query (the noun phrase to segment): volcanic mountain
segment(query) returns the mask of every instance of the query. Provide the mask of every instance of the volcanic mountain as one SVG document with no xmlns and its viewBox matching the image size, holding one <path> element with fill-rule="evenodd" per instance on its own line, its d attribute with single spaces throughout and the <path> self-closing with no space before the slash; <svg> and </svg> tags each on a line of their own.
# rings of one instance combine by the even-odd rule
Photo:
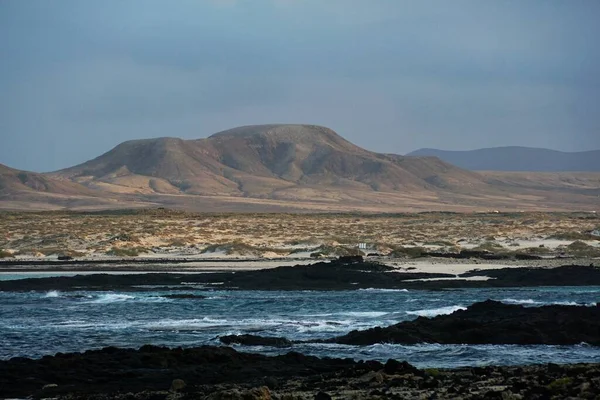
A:
<svg viewBox="0 0 600 400">
<path fill-rule="evenodd" d="M 312 125 L 261 125 L 240 127 L 217 133 L 205 139 L 191 140 L 168 138 L 128 141 L 95 159 L 80 165 L 56 172 L 52 176 L 115 192 L 241 196 L 250 197 L 285 198 L 301 189 L 325 190 L 332 188 L 348 190 L 389 192 L 400 191 L 432 191 L 436 188 L 478 184 L 483 184 L 481 177 L 431 157 L 422 158 L 380 154 L 365 150 L 347 141 L 330 129 Z"/>
</svg>

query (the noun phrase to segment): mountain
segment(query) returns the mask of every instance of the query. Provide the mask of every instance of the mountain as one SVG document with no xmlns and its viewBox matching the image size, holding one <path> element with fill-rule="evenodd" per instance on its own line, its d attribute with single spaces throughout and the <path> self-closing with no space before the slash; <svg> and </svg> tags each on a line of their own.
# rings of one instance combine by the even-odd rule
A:
<svg viewBox="0 0 600 400">
<path fill-rule="evenodd" d="M 600 173 L 564 173 L 560 176 L 553 174 L 541 177 L 541 173 L 475 172 L 463 169 L 435 157 L 375 153 L 354 145 L 329 128 L 312 125 L 275 124 L 238 127 L 201 139 L 160 138 L 128 141 L 85 163 L 48 174 L 39 174 L 0 167 L 0 209 L 49 208 L 87 209 L 161 206 L 199 211 L 296 212 L 350 211 L 383 212 L 442 210 L 450 211 L 507 210 L 596 210 L 600 191 Z"/>
<path fill-rule="evenodd" d="M 479 171 L 483 170 L 492 171 L 521 171 L 544 172 L 567 172 L 571 171 L 600 172 L 600 150 L 577 152 L 564 152 L 540 148 L 518 147 L 504 147 L 488 148 L 466 151 L 448 151 L 425 148 L 409 153 L 408 156 L 433 156 L 464 169 Z"/>
<path fill-rule="evenodd" d="M 427 191 L 442 186 L 462 185 L 466 182 L 483 184 L 481 177 L 434 158 L 419 158 L 373 153 L 348 142 L 331 129 L 312 125 L 261 125 L 240 127 L 217 133 L 205 139 L 185 140 L 174 138 L 163 138 L 125 142 L 95 159 L 74 167 L 55 172 L 51 176 L 118 193 L 216 195 L 292 199 L 300 188 L 337 189 L 367 191 Z"/>
</svg>

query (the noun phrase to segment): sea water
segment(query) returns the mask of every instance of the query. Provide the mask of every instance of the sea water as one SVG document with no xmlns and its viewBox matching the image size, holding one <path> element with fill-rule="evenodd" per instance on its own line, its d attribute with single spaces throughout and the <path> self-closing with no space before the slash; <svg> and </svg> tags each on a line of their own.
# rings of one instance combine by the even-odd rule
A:
<svg viewBox="0 0 600 400">
<path fill-rule="evenodd" d="M 390 325 L 402 321 L 451 313 L 464 308 L 475 302 L 489 299 L 532 307 L 553 304 L 575 305 L 583 307 L 595 305 L 600 295 L 600 287 L 553 287 L 494 289 L 469 289 L 436 291 L 371 289 L 347 291 L 242 291 L 213 289 L 200 291 L 156 290 L 150 287 L 139 287 L 137 291 L 111 292 L 82 291 L 0 292 L 0 360 L 15 357 L 38 357 L 59 352 L 77 352 L 111 346 L 136 348 L 146 344 L 189 347 L 203 345 L 221 345 L 217 337 L 232 334 L 248 334 L 285 337 L 292 340 L 322 339 L 344 334 L 352 330 Z M 274 354 L 284 353 L 291 350 L 310 355 L 386 361 L 390 358 L 406 360 L 420 367 L 452 367 L 470 365 L 504 365 L 555 362 L 559 363 L 596 362 L 600 361 L 600 348 L 583 343 L 571 346 L 469 345 L 445 345 L 424 343 L 416 345 L 379 344 L 368 346 L 353 346 L 330 344 L 298 344 L 288 348 L 234 346 L 237 350 Z M 172 299 L 164 296 L 183 293 L 203 294 L 206 299 Z"/>
</svg>

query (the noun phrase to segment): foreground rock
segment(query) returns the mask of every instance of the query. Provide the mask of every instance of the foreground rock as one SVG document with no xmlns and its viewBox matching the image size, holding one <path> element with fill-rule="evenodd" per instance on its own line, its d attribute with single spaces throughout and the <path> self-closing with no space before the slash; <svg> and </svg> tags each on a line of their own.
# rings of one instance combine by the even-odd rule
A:
<svg viewBox="0 0 600 400">
<path fill-rule="evenodd" d="M 101 350 L 47 356 L 37 360 L 18 358 L 0 362 L 0 386 L 3 396 L 22 397 L 29 395 L 41 395 L 43 387 L 50 384 L 51 394 L 70 393 L 87 394 L 91 393 L 138 392 L 149 390 L 168 390 L 176 379 L 184 380 L 187 389 L 193 384 L 197 388 L 202 385 L 243 384 L 258 386 L 265 384 L 265 377 L 273 377 L 277 379 L 290 379 L 329 373 L 346 371 L 350 374 L 362 374 L 382 367 L 381 363 L 365 363 L 339 359 L 321 359 L 292 352 L 282 356 L 270 357 L 257 354 L 240 353 L 231 348 L 205 346 L 188 349 L 171 349 L 153 346 L 144 346 L 138 350 L 108 347 Z"/>
<path fill-rule="evenodd" d="M 520 305 L 511 305 L 488 300 L 471 305 L 465 310 L 460 310 L 448 315 L 442 315 L 432 318 L 420 317 L 415 320 L 402 322 L 385 328 L 378 327 L 361 331 L 354 331 L 342 336 L 327 341 L 335 343 L 357 345 L 368 345 L 378 343 L 414 344 L 419 343 L 466 344 L 534 344 L 561 345 L 578 344 L 583 342 L 593 345 L 600 345 L 600 306 L 563 306 L 557 305 L 537 307 L 524 307 Z"/>
<path fill-rule="evenodd" d="M 239 353 L 232 349 L 206 346 L 192 349 L 172 349 L 150 346 L 145 346 L 138 350 L 110 348 L 78 354 L 59 354 L 36 360 L 17 358 L 0 362 L 0 386 L 3 397 L 24 397 L 68 399 L 256 399 L 327 399 L 331 398 L 386 399 L 460 398 L 465 399 L 531 399 L 596 398 L 600 393 L 600 364 L 584 364 L 561 366 L 553 364 L 518 367 L 491 367 L 444 370 L 432 369 L 420 370 L 405 362 L 390 360 L 386 363 L 316 358 L 294 353 L 276 357 Z"/>
</svg>

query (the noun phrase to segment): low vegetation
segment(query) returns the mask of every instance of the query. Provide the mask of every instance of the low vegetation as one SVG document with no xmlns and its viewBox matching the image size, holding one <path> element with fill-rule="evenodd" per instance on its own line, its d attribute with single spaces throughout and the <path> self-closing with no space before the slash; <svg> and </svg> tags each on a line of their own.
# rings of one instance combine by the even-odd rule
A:
<svg viewBox="0 0 600 400">
<path fill-rule="evenodd" d="M 600 216 L 589 213 L 565 213 L 459 214 L 455 213 L 385 214 L 234 214 L 230 213 L 214 214 L 191 213 L 177 210 L 154 209 L 150 210 L 77 213 L 72 212 L 20 213 L 0 212 L 1 245 L 4 250 L 4 258 L 14 255 L 44 256 L 61 255 L 76 257 L 93 254 L 133 256 L 152 251 L 168 254 L 180 251 L 190 254 L 221 252 L 232 255 L 260 256 L 269 253 L 282 256 L 304 253 L 319 257 L 329 257 L 375 253 L 404 258 L 417 258 L 428 252 L 455 253 L 469 249 L 497 254 L 566 255 L 594 257 L 600 247 L 600 237 L 592 234 L 600 225 Z M 529 241 L 552 242 L 542 247 Z M 366 248 L 359 249 L 360 242 L 366 244 Z"/>
<path fill-rule="evenodd" d="M 0 249 L 0 258 L 12 258 L 14 257 L 13 253 L 3 249 Z"/>
<path fill-rule="evenodd" d="M 141 255 L 139 254 L 150 252 L 150 250 L 146 248 L 142 247 L 124 247 L 120 248 L 114 247 L 105 253 L 108 255 L 120 257 L 135 257 Z"/>
</svg>

